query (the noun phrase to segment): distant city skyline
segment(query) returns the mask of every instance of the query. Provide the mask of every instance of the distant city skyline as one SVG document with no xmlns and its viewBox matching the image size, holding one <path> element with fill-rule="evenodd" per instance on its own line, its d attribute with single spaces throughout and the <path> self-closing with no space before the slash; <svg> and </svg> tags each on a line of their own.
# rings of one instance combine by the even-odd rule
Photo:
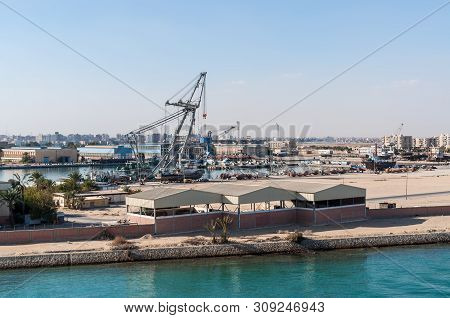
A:
<svg viewBox="0 0 450 318">
<path fill-rule="evenodd" d="M 263 124 L 349 66 L 441 5 L 443 1 L 343 1 L 337 2 L 313 1 L 228 1 L 223 3 L 206 1 L 187 2 L 179 0 L 168 3 L 161 1 L 112 2 L 104 0 L 94 1 L 10 1 L 5 2 L 102 67 L 161 105 L 200 71 L 207 71 L 207 124 L 216 125 L 234 124 L 238 120 L 247 125 Z M 307 100 L 275 120 L 281 127 L 311 125 L 309 136 L 349 136 L 378 137 L 394 134 L 401 123 L 406 123 L 402 134 L 422 137 L 435 136 L 447 131 L 450 108 L 450 78 L 449 8 L 445 8 Z M 2 42 L 0 53 L 0 135 L 34 135 L 58 132 L 62 134 L 122 134 L 164 116 L 164 112 L 148 101 L 84 60 L 4 6 L 0 4 L 0 38 Z"/>
</svg>

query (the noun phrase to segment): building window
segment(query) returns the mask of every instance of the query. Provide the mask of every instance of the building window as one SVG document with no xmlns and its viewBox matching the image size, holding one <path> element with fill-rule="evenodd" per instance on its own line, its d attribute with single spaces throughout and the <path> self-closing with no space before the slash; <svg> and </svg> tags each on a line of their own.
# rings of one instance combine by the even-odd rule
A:
<svg viewBox="0 0 450 318">
<path fill-rule="evenodd" d="M 335 199 L 337 200 L 329 200 L 328 203 L 328 207 L 336 207 L 341 206 L 341 200 L 339 199 Z"/>
<path fill-rule="evenodd" d="M 324 200 L 325 201 L 317 201 L 315 202 L 316 208 L 327 208 L 328 206 L 328 201 Z"/>
<path fill-rule="evenodd" d="M 349 205 L 353 205 L 354 203 L 354 199 L 352 198 L 344 198 L 346 199 L 342 199 L 341 202 L 342 202 L 341 205 L 344 206 Z"/>
<path fill-rule="evenodd" d="M 354 203 L 355 205 L 360 204 L 365 204 L 366 200 L 365 201 L 365 197 L 357 197 L 355 198 L 354 199 Z"/>
</svg>

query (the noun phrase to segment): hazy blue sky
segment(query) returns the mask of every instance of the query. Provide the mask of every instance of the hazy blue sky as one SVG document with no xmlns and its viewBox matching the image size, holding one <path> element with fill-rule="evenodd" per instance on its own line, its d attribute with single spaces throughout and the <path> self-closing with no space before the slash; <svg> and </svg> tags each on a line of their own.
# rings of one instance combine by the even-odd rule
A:
<svg viewBox="0 0 450 318">
<path fill-rule="evenodd" d="M 2 0 L 162 105 L 164 101 L 201 71 L 208 71 L 207 92 L 208 124 L 231 124 L 238 120 L 245 124 L 262 124 L 317 87 L 442 4 L 446 0 L 400 1 L 299 1 L 154 1 L 44 0 L 38 1 Z M 276 120 L 281 125 L 312 125 L 311 136 L 378 136 L 394 132 L 401 122 L 405 123 L 404 133 L 423 136 L 449 132 L 450 106 L 450 5 L 300 105 Z M 4 7 L 0 4 L 0 134 L 34 134 L 58 131 L 62 133 L 122 133 L 159 118 L 163 113 L 150 103 L 106 75 Z"/>
</svg>

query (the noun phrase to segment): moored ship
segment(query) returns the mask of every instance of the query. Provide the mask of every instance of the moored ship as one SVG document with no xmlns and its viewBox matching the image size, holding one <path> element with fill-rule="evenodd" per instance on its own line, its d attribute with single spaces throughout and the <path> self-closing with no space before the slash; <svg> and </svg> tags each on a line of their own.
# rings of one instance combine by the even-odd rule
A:
<svg viewBox="0 0 450 318">
<path fill-rule="evenodd" d="M 175 182 L 182 182 L 186 180 L 196 180 L 200 179 L 203 175 L 204 174 L 204 170 L 200 169 L 185 169 L 181 170 L 177 169 L 176 170 L 162 171 L 161 171 L 160 175 L 159 173 L 160 181 Z"/>
<path fill-rule="evenodd" d="M 363 160 L 363 163 L 368 170 L 379 171 L 383 171 L 390 168 L 394 168 L 397 164 L 397 163 L 392 157 L 388 156 L 373 156 Z"/>
</svg>

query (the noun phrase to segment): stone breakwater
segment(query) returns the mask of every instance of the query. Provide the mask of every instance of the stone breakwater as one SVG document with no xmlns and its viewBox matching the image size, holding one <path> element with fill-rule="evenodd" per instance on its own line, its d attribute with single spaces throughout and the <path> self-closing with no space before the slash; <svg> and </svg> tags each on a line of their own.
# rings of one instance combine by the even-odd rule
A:
<svg viewBox="0 0 450 318">
<path fill-rule="evenodd" d="M 366 248 L 375 247 L 384 247 L 391 246 L 410 245 L 444 243 L 450 242 L 450 233 L 446 232 L 442 232 L 438 233 L 394 235 L 370 237 L 339 238 L 333 239 L 324 239 L 318 240 L 306 238 L 302 241 L 301 245 L 309 250 L 316 251 L 339 249 Z"/>
<path fill-rule="evenodd" d="M 312 251 L 319 251 L 339 249 L 364 248 L 422 244 L 445 243 L 450 242 L 450 233 L 437 233 L 406 235 L 398 235 L 371 237 L 343 238 L 329 239 L 318 239 L 304 238 L 300 244 L 285 241 L 273 242 L 215 245 L 190 246 L 144 249 L 89 252 L 76 252 L 20 256 L 0 257 L 0 269 L 28 268 L 39 267 L 65 266 L 89 264 L 97 264 L 140 261 L 152 261 L 157 260 L 232 256 L 274 254 L 306 254 Z"/>
<path fill-rule="evenodd" d="M 128 250 L 61 253 L 20 256 L 0 257 L 0 269 L 26 268 L 41 267 L 65 266 L 89 264 L 97 264 L 140 261 L 147 261 L 171 259 L 179 259 L 209 257 L 239 256 L 244 255 L 257 255 L 279 253 L 292 253 L 299 254 L 308 252 L 308 250 L 298 244 L 284 241 L 278 242 L 266 242 L 268 243 L 212 245 L 192 246 L 159 248 Z"/>
</svg>

